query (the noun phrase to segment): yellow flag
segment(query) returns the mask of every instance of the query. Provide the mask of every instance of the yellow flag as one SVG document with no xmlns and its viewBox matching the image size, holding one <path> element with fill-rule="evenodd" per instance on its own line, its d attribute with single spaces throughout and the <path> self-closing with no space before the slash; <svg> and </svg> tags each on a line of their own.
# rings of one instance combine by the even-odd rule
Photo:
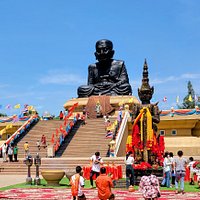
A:
<svg viewBox="0 0 200 200">
<path fill-rule="evenodd" d="M 2 134 L 6 133 L 6 128 L 5 128 L 0 131 L 0 135 L 4 135 Z"/>
<path fill-rule="evenodd" d="M 193 100 L 191 95 L 189 95 L 188 100 L 188 101 L 192 102 Z"/>
<path fill-rule="evenodd" d="M 13 125 L 12 124 L 8 124 L 6 127 L 6 129 L 9 129 L 13 127 Z"/>
<path fill-rule="evenodd" d="M 16 104 L 14 107 L 15 109 L 19 109 L 20 108 L 20 104 Z"/>
<path fill-rule="evenodd" d="M 118 121 L 116 119 L 114 122 L 115 127 L 118 123 Z"/>
<path fill-rule="evenodd" d="M 31 111 L 29 110 L 33 110 L 33 106 L 28 106 L 28 110 Z"/>
</svg>

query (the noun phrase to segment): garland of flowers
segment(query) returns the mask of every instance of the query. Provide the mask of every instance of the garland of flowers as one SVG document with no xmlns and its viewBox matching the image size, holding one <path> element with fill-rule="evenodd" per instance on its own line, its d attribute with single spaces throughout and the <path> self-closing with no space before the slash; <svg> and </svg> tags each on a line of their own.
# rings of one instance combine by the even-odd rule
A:
<svg viewBox="0 0 200 200">
<path fill-rule="evenodd" d="M 156 135 L 156 131 L 155 133 L 152 127 L 152 116 L 148 108 L 144 107 L 145 108 L 141 109 L 139 114 L 135 120 L 132 129 L 132 134 L 127 137 L 126 150 L 127 151 L 125 152 L 138 150 L 142 152 L 144 150 L 143 139 L 143 132 L 144 126 L 143 128 L 144 111 L 146 108 L 147 124 L 147 140 L 146 147 L 154 153 L 160 162 L 161 164 L 163 160 L 163 155 L 165 147 L 164 138 L 164 136 L 159 136 L 157 139 Z M 140 123 L 140 127 L 139 128 L 138 122 Z"/>
<path fill-rule="evenodd" d="M 153 137 L 154 133 L 153 135 L 152 120 L 152 116 L 148 108 L 146 108 L 147 113 L 146 111 L 147 119 L 147 143 L 146 145 L 148 150 L 151 149 L 152 149 L 153 141 Z"/>
</svg>

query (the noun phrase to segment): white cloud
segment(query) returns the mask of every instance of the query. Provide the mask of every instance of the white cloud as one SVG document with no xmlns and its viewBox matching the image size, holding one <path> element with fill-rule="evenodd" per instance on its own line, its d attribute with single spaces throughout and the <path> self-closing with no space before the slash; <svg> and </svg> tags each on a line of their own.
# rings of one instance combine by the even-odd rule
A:
<svg viewBox="0 0 200 200">
<path fill-rule="evenodd" d="M 0 98 L 5 99 L 16 99 L 20 97 L 23 97 L 34 96 L 35 93 L 33 92 L 26 92 L 28 93 L 21 92 L 23 93 L 18 93 L 9 95 L 5 95 Z"/>
<path fill-rule="evenodd" d="M 181 78 L 184 79 L 199 79 L 200 78 L 200 74 L 188 74 L 190 73 L 181 75 Z"/>
<path fill-rule="evenodd" d="M 51 73 L 53 72 L 50 73 L 46 75 L 41 78 L 40 78 L 39 82 L 43 84 L 66 84 L 73 85 L 82 84 L 86 84 L 86 80 L 81 77 L 80 76 L 75 74 L 59 73 Z"/>
<path fill-rule="evenodd" d="M 188 80 L 194 79 L 198 79 L 200 78 L 200 74 L 193 74 L 187 73 L 189 74 L 184 74 L 177 76 L 171 76 L 164 78 L 160 79 L 154 78 L 156 79 L 151 79 L 150 81 L 151 85 L 162 84 L 175 81 L 184 80 L 184 79 L 190 81 Z"/>
</svg>

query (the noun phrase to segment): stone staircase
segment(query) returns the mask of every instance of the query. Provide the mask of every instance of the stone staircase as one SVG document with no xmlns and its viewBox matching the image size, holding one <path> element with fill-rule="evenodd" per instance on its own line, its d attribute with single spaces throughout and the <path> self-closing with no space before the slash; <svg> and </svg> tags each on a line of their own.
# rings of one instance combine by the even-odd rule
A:
<svg viewBox="0 0 200 200">
<path fill-rule="evenodd" d="M 62 150 L 62 157 L 47 158 L 47 149 L 40 148 L 39 154 L 42 159 L 42 163 L 39 171 L 47 169 L 58 169 L 65 170 L 67 174 L 74 173 L 75 167 L 78 165 L 85 166 L 90 164 L 90 158 L 96 151 L 100 152 L 105 164 L 113 163 L 116 165 L 122 165 L 123 172 L 125 171 L 124 166 L 124 157 L 111 158 L 105 157 L 108 149 L 108 145 L 111 139 L 106 139 L 105 137 L 106 133 L 103 118 L 99 118 L 95 119 L 86 119 L 87 124 L 82 126 L 78 121 L 73 130 L 69 134 L 66 138 L 68 138 L 63 144 L 60 149 L 61 149 L 66 145 L 66 149 Z M 30 153 L 34 158 L 38 150 L 36 145 L 36 141 L 41 138 L 42 134 L 45 134 L 47 139 L 47 144 L 51 142 L 52 133 L 55 132 L 55 129 L 60 127 L 60 124 L 63 124 L 63 121 L 50 120 L 48 121 L 40 121 L 18 142 L 19 152 L 18 156 L 19 158 L 19 162 L 12 162 L 0 163 L 0 174 L 22 174 L 27 175 L 27 167 L 24 163 L 24 153 L 23 146 L 26 141 L 28 141 L 30 148 Z M 35 175 L 35 167 L 34 164 L 31 168 L 31 173 Z M 115 119 L 111 119 L 112 122 Z M 65 143 L 68 143 L 67 146 Z"/>
<path fill-rule="evenodd" d="M 42 135 L 44 134 L 46 137 L 47 145 L 52 143 L 51 142 L 52 133 L 55 133 L 55 130 L 60 127 L 61 124 L 63 124 L 63 121 L 53 120 L 46 120 L 48 121 L 42 120 L 44 121 L 39 121 L 17 144 L 19 149 L 18 157 L 20 158 L 24 158 L 24 143 L 27 142 L 28 142 L 30 151 L 30 154 L 34 157 L 36 154 L 37 152 L 43 158 L 47 156 L 47 148 L 44 149 L 42 146 L 39 152 L 38 149 L 36 145 L 36 141 L 39 140 L 41 140 Z"/>
<path fill-rule="evenodd" d="M 99 151 L 102 157 L 107 155 L 106 154 L 108 149 L 108 145 L 111 139 L 106 139 L 105 134 L 106 136 L 106 133 L 104 123 L 104 119 L 102 118 L 98 118 L 94 119 L 87 119 L 86 121 L 86 125 L 80 126 L 73 138 L 64 152 L 63 151 L 62 157 L 87 157 L 88 159 L 92 155 L 97 151 Z"/>
<path fill-rule="evenodd" d="M 82 122 L 83 121 L 79 120 L 75 123 L 77 124 L 74 124 L 73 128 L 67 136 L 66 138 L 65 136 L 65 139 L 62 144 L 56 152 L 55 155 L 55 157 L 62 157 L 64 152 L 65 152 L 66 149 L 69 145 L 71 141 L 72 140 L 79 129 L 82 123 Z"/>
<path fill-rule="evenodd" d="M 78 123 L 74 126 L 74 130 L 67 136 L 68 140 L 65 141 L 66 144 L 62 145 L 60 149 L 64 148 L 61 154 L 61 157 L 47 158 L 47 149 L 41 149 L 39 153 L 42 159 L 40 170 L 51 169 L 58 169 L 65 170 L 68 174 L 74 173 L 74 170 L 77 165 L 85 166 L 89 164 L 89 159 L 96 151 L 100 151 L 102 157 L 105 163 L 113 163 L 113 161 L 115 165 L 122 165 L 123 173 L 125 172 L 124 163 L 124 157 L 110 158 L 105 157 L 107 152 L 108 146 L 110 139 L 105 139 L 105 132 L 104 121 L 101 117 L 96 119 L 87 119 L 87 124 L 83 126 Z M 36 144 L 37 139 L 41 139 L 42 134 L 45 134 L 47 139 L 47 144 L 50 144 L 51 142 L 52 133 L 63 124 L 63 121 L 50 120 L 48 121 L 40 121 L 20 140 L 18 144 L 19 150 L 19 162 L 6 163 L 0 162 L 0 174 L 20 174 L 27 175 L 27 166 L 23 163 L 24 157 L 24 153 L 23 146 L 26 141 L 28 141 L 30 146 L 30 153 L 34 158 L 38 150 Z M 200 155 L 199 147 L 200 145 L 200 138 L 196 137 L 165 137 L 165 143 L 167 151 L 172 151 L 176 157 L 176 152 L 181 149 L 184 153 L 184 157 L 194 156 L 194 158 L 200 160 L 200 156 L 198 157 L 193 155 Z M 31 173 L 35 175 L 35 167 L 34 164 L 31 168 Z M 111 119 L 112 122 L 115 119 Z M 64 145 L 66 145 L 65 149 Z"/>
</svg>

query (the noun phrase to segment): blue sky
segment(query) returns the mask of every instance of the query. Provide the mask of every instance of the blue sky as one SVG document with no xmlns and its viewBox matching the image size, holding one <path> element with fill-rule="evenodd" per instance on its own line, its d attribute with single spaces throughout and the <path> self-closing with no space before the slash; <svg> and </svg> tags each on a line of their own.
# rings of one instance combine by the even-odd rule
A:
<svg viewBox="0 0 200 200">
<path fill-rule="evenodd" d="M 176 107 L 176 98 L 178 94 L 180 98 L 180 103 L 187 94 L 187 84 L 190 79 L 196 94 L 200 94 L 200 59 L 199 55 L 200 51 L 200 4 L 199 0 L 127 0 L 123 1 L 119 0 L 75 0 L 71 1 L 61 0 L 31 0 L 27 1 L 23 0 L 0 0 L 0 6 L 0 103 L 3 107 L 0 112 L 11 114 L 17 112 L 16 110 L 5 110 L 4 107 L 8 104 L 14 105 L 18 103 L 22 105 L 27 104 L 35 106 L 41 116 L 46 110 L 52 114 L 58 115 L 60 110 L 63 110 L 63 104 L 73 97 L 77 97 L 77 87 L 87 83 L 87 71 L 88 65 L 95 62 L 94 54 L 96 41 L 100 39 L 109 39 L 113 41 L 115 53 L 114 58 L 124 60 L 126 65 L 133 91 L 133 95 L 137 97 L 137 89 L 141 84 L 143 64 L 146 57 L 149 69 L 150 86 L 154 86 L 155 90 L 153 101 L 160 101 L 159 105 L 160 109 L 168 109 L 172 106 Z M 167 97 L 167 102 L 162 102 L 162 98 Z"/>
</svg>

